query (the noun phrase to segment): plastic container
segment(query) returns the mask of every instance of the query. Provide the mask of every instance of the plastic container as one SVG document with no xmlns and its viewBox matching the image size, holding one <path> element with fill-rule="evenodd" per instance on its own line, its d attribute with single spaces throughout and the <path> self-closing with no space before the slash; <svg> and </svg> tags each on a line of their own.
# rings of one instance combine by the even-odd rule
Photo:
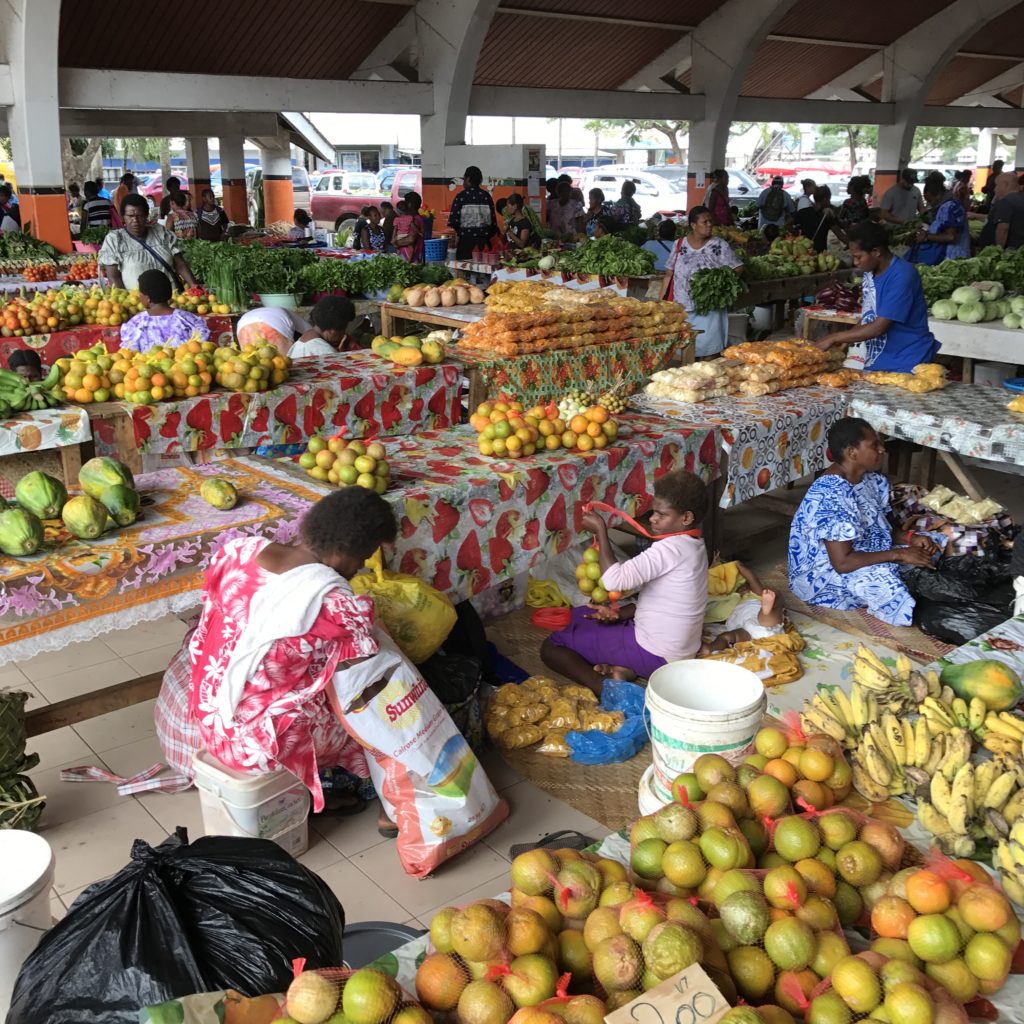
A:
<svg viewBox="0 0 1024 1024">
<path fill-rule="evenodd" d="M 0 862 L 3 866 L 0 876 L 0 1021 L 6 1018 L 16 979 L 23 963 L 52 923 L 50 907 L 50 890 L 53 883 L 55 862 L 51 848 L 45 839 L 28 830 L 0 830 Z"/>
<path fill-rule="evenodd" d="M 754 735 L 760 725 L 767 703 L 763 684 L 755 674 L 738 666 L 712 661 L 686 660 L 668 664 L 651 673 L 646 692 L 646 705 L 650 715 L 654 774 L 653 794 L 665 803 L 671 800 L 671 784 L 676 776 L 689 770 L 698 757 L 706 753 L 717 753 L 736 765 L 751 751 Z"/>
<path fill-rule="evenodd" d="M 298 307 L 300 296 L 289 293 L 258 293 L 258 297 L 262 306 L 269 308 L 284 308 L 293 309 Z"/>
<path fill-rule="evenodd" d="M 195 785 L 199 790 L 205 832 L 209 835 L 228 835 L 268 839 L 275 842 L 293 856 L 301 855 L 308 847 L 308 817 L 310 802 L 308 790 L 296 776 L 284 769 L 261 773 L 239 772 L 222 764 L 210 753 L 200 749 L 194 756 Z"/>
<path fill-rule="evenodd" d="M 90 243 L 86 243 L 76 240 L 72 242 L 74 250 L 79 253 L 87 253 L 91 254 L 100 252 L 100 244 Z"/>
<path fill-rule="evenodd" d="M 424 929 L 415 929 L 398 923 L 377 921 L 366 921 L 347 926 L 343 932 L 344 967 L 355 970 L 368 966 L 381 957 L 425 933 Z"/>
<path fill-rule="evenodd" d="M 641 816 L 651 815 L 667 804 L 655 794 L 654 785 L 655 768 L 653 764 L 646 769 L 641 778 L 638 791 L 638 805 Z"/>
<path fill-rule="evenodd" d="M 444 236 L 437 238 L 428 238 L 424 239 L 424 260 L 427 262 L 442 262 L 446 259 L 448 250 L 448 239 Z"/>
</svg>

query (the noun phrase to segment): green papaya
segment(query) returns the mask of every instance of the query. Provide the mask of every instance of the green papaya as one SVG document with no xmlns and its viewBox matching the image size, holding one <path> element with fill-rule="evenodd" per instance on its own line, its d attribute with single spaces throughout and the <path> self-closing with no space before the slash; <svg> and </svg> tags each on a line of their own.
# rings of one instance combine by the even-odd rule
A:
<svg viewBox="0 0 1024 1024">
<path fill-rule="evenodd" d="M 42 523 L 38 516 L 23 508 L 11 508 L 0 513 L 0 548 L 6 555 L 23 556 L 35 554 L 43 543 L 44 536 Z"/>
<path fill-rule="evenodd" d="M 974 697 L 980 698 L 990 710 L 1001 711 L 1012 709 L 1024 696 L 1024 687 L 1018 674 L 1001 662 L 989 659 L 980 659 L 958 664 L 943 662 L 940 678 L 942 684 L 950 686 L 958 696 L 969 702 Z"/>
<path fill-rule="evenodd" d="M 106 530 L 108 514 L 102 503 L 88 494 L 72 497 L 65 505 L 62 511 L 62 517 L 65 527 L 76 537 L 83 539 L 96 539 Z"/>
<path fill-rule="evenodd" d="M 235 507 L 238 497 L 235 487 L 228 481 L 222 478 L 211 478 L 203 481 L 200 490 L 200 494 L 202 498 L 215 508 L 222 510 L 229 510 Z"/>
<path fill-rule="evenodd" d="M 61 510 L 68 499 L 68 493 L 63 482 L 41 471 L 34 471 L 27 474 L 19 480 L 15 488 L 15 499 L 22 508 L 42 519 L 54 519 L 59 517 Z"/>
<path fill-rule="evenodd" d="M 102 492 L 100 500 L 115 523 L 121 526 L 127 526 L 133 524 L 137 519 L 140 506 L 140 497 L 137 491 L 122 484 L 118 484 L 107 488 Z"/>
<path fill-rule="evenodd" d="M 100 456 L 89 460 L 82 467 L 79 473 L 79 483 L 85 494 L 99 501 L 103 491 L 110 487 L 120 484 L 134 489 L 134 478 L 128 467 L 113 458 Z"/>
</svg>

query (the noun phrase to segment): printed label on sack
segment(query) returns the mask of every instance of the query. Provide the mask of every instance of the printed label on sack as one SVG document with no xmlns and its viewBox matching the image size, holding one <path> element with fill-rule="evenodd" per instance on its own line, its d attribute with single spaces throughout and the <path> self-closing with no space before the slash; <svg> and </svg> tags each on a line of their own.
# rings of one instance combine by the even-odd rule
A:
<svg viewBox="0 0 1024 1024">
<path fill-rule="evenodd" d="M 714 1024 L 731 1008 L 725 998 L 699 964 L 693 964 L 605 1017 L 606 1024 Z"/>
</svg>

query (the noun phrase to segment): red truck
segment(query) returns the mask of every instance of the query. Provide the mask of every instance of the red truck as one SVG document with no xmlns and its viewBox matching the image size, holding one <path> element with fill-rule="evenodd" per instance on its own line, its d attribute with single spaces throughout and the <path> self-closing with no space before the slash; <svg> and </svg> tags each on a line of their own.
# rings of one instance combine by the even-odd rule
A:
<svg viewBox="0 0 1024 1024">
<path fill-rule="evenodd" d="M 389 195 L 365 189 L 369 182 L 375 183 L 374 176 L 363 172 L 351 172 L 332 170 L 324 173 L 311 193 L 311 212 L 317 227 L 337 231 L 346 230 L 354 226 L 363 206 L 380 207 L 381 203 L 388 200 L 395 204 L 413 190 L 422 196 L 422 172 L 418 167 L 396 172 Z"/>
</svg>

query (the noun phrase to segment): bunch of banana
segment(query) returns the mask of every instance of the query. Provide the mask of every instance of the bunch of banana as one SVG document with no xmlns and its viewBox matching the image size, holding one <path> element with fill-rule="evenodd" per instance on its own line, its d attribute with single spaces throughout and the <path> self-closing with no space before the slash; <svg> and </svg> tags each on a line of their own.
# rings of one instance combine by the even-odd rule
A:
<svg viewBox="0 0 1024 1024">
<path fill-rule="evenodd" d="M 1007 755 L 1019 759 L 1024 741 L 1024 719 L 1006 712 L 987 711 L 980 734 L 983 735 L 983 745 L 994 753 Z"/>
<path fill-rule="evenodd" d="M 915 670 L 909 659 L 902 653 L 897 656 L 895 674 L 891 671 L 871 649 L 861 644 L 856 653 L 852 668 L 852 675 L 854 682 L 873 694 L 880 710 L 900 714 L 912 710 L 931 693 L 939 691 L 938 676 L 933 681 Z"/>
<path fill-rule="evenodd" d="M 61 405 L 62 401 L 55 390 L 59 385 L 59 369 L 55 364 L 51 369 L 46 379 L 42 381 L 30 381 L 18 374 L 4 369 L 0 369 L 0 408 L 7 407 L 3 415 L 20 412 L 49 408 Z"/>
<path fill-rule="evenodd" d="M 1007 835 L 997 843 L 993 856 L 993 863 L 997 870 L 1005 893 L 1017 906 L 1024 907 L 1024 794 L 1024 790 L 1019 790 L 1003 810 L 1003 817 L 1008 821 L 1013 821 L 1011 814 L 1011 804 L 1018 802 L 1018 806 L 1015 811 L 1017 820 L 1012 824 Z"/>
<path fill-rule="evenodd" d="M 920 822 L 936 836 L 936 843 L 943 852 L 951 856 L 969 857 L 975 854 L 976 841 L 987 839 L 998 845 L 1011 835 L 1010 824 L 1024 812 L 1024 790 L 1020 789 L 1017 767 L 1009 758 L 999 756 L 975 765 L 968 762 L 959 766 L 952 775 L 941 771 L 932 775 L 927 798 L 919 799 L 917 811 Z"/>
</svg>

